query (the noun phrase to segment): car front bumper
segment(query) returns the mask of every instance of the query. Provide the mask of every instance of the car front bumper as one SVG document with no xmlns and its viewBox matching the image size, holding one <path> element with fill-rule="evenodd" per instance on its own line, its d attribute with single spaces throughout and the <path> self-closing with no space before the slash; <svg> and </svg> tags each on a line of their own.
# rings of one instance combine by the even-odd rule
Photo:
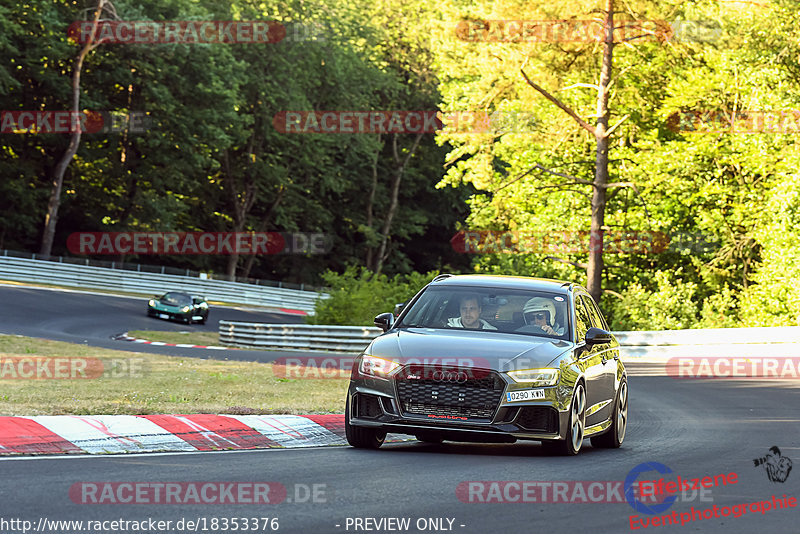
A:
<svg viewBox="0 0 800 534">
<path fill-rule="evenodd" d="M 148 315 L 153 317 L 170 320 L 178 320 L 185 321 L 188 319 L 192 318 L 192 313 L 188 311 L 188 313 L 180 311 L 159 309 L 158 308 L 148 307 Z"/>
<path fill-rule="evenodd" d="M 499 401 L 488 416 L 471 416 L 460 411 L 457 407 L 428 405 L 433 413 L 427 413 L 417 405 L 412 414 L 408 409 L 408 397 L 402 399 L 395 380 L 360 377 L 352 379 L 348 391 L 350 412 L 349 419 L 351 425 L 381 429 L 386 432 L 435 437 L 452 441 L 497 442 L 509 443 L 519 440 L 548 440 L 565 439 L 569 416 L 569 400 L 561 399 L 564 388 L 555 387 L 545 388 L 545 399 L 521 402 L 506 402 L 504 393 L 525 388 L 506 381 Z"/>
</svg>

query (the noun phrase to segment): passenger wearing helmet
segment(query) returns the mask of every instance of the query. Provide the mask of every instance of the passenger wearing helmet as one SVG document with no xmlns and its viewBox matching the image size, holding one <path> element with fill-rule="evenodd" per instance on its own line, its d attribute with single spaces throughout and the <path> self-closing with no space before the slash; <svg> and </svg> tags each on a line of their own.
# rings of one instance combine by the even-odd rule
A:
<svg viewBox="0 0 800 534">
<path fill-rule="evenodd" d="M 566 329 L 556 322 L 556 307 L 552 300 L 544 297 L 534 297 L 527 301 L 523 308 L 523 316 L 527 325 L 537 327 L 546 333 L 552 335 L 563 335 Z"/>
</svg>

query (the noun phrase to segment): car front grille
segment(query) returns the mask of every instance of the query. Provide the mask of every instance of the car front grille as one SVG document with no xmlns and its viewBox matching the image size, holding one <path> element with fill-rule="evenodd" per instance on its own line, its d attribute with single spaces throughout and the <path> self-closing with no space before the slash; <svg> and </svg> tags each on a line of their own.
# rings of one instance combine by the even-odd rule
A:
<svg viewBox="0 0 800 534">
<path fill-rule="evenodd" d="M 407 366 L 397 376 L 397 391 L 403 412 L 410 414 L 491 419 L 500 404 L 506 383 L 493 371 L 465 368 L 430 369 L 423 366 Z"/>
</svg>

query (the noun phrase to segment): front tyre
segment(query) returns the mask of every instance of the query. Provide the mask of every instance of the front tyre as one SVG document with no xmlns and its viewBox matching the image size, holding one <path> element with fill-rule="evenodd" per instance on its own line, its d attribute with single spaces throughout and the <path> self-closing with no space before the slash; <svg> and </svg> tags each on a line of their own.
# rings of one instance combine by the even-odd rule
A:
<svg viewBox="0 0 800 534">
<path fill-rule="evenodd" d="M 612 418 L 612 425 L 604 434 L 591 438 L 592 446 L 598 448 L 619 448 L 624 440 L 627 426 L 628 400 L 628 393 L 627 382 L 624 377 L 619 388 L 614 411 Z"/>
<path fill-rule="evenodd" d="M 576 387 L 570 407 L 570 414 L 567 433 L 565 440 L 543 442 L 543 446 L 548 450 L 556 454 L 568 456 L 576 455 L 580 450 L 584 439 L 586 407 L 586 397 L 585 388 L 581 382 Z"/>
<path fill-rule="evenodd" d="M 349 394 L 346 402 L 345 421 L 345 432 L 348 443 L 355 448 L 378 449 L 383 443 L 386 436 L 386 432 L 381 432 L 374 429 L 354 426 L 350 424 L 350 396 Z"/>
</svg>

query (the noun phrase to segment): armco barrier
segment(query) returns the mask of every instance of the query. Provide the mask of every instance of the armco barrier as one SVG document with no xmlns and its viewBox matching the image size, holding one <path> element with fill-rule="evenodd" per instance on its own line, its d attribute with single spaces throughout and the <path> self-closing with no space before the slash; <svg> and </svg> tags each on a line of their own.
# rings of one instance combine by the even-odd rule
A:
<svg viewBox="0 0 800 534">
<path fill-rule="evenodd" d="M 794 327 L 766 327 L 711 329 L 695 329 L 664 331 L 642 331 L 616 332 L 615 334 L 621 345 L 621 355 L 625 358 L 637 358 L 646 357 L 651 360 L 666 359 L 677 357 L 800 357 L 800 327 Z"/>
<path fill-rule="evenodd" d="M 741 356 L 800 356 L 800 327 L 776 327 L 772 328 L 706 329 L 663 331 L 614 332 L 621 345 L 620 352 L 623 359 L 647 358 L 652 359 L 667 359 L 678 356 L 736 357 Z M 220 320 L 219 333 L 221 342 L 230 345 L 264 349 L 349 352 L 361 352 L 373 338 L 381 333 L 380 329 L 373 327 L 316 325 L 296 325 L 277 323 L 246 323 Z"/>
<path fill-rule="evenodd" d="M 614 332 L 621 345 L 628 346 L 647 346 L 741 344 L 784 343 L 795 343 L 800 342 L 800 326 L 793 327 L 764 327 L 742 328 L 667 330 L 663 331 L 638 331 Z"/>
<path fill-rule="evenodd" d="M 227 321 L 219 321 L 220 342 L 230 345 L 255 348 L 281 350 L 328 351 L 350 353 L 357 353 L 363 350 L 373 338 L 381 333 L 380 328 L 355 326 L 301 325 L 274 323 L 250 323 Z"/>
<path fill-rule="evenodd" d="M 184 291 L 205 296 L 207 300 L 239 304 L 291 309 L 313 314 L 315 301 L 320 297 L 327 298 L 326 294 L 309 291 L 261 286 L 220 280 L 211 280 L 175 275 L 140 272 L 11 257 L 0 257 L 0 279 L 23 282 L 43 283 L 69 287 L 128 292 L 146 295 L 160 294 L 169 291 Z"/>
</svg>

